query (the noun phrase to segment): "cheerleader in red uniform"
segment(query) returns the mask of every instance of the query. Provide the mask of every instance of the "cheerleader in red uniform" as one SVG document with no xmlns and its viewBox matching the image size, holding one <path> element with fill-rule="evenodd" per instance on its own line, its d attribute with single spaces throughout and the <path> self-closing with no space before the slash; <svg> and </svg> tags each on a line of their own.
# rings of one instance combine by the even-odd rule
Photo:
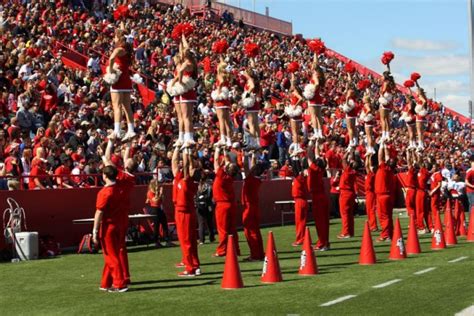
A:
<svg viewBox="0 0 474 316">
<path fill-rule="evenodd" d="M 231 122 L 230 113 L 231 103 L 229 99 L 229 95 L 230 79 L 229 75 L 226 71 L 227 65 L 221 57 L 220 63 L 217 67 L 217 76 L 214 89 L 211 94 L 211 98 L 213 99 L 216 110 L 219 123 L 220 135 L 220 140 L 214 146 L 225 146 L 229 148 L 232 146 L 232 142 L 231 138 L 232 134 L 232 130 L 230 126 L 230 120 Z"/>
<path fill-rule="evenodd" d="M 290 145 L 291 151 L 290 155 L 294 156 L 304 152 L 299 143 L 299 133 L 301 129 L 301 124 L 303 117 L 303 106 L 302 108 L 303 98 L 300 89 L 296 86 L 295 77 L 292 73 L 292 77 L 289 98 L 291 103 L 285 107 L 285 113 L 290 119 L 290 124 L 292 136 L 292 144 Z"/>
<path fill-rule="evenodd" d="M 242 98 L 242 105 L 245 109 L 249 130 L 249 138 L 246 149 L 251 150 L 255 150 L 260 148 L 260 130 L 259 126 L 258 113 L 261 107 L 262 93 L 260 83 L 255 74 L 253 70 L 249 68 L 243 74 L 246 80 L 247 80 L 244 88 L 244 92 Z M 251 67 L 254 68 L 253 63 L 251 60 Z"/>
<path fill-rule="evenodd" d="M 406 176 L 406 193 L 405 202 L 407 210 L 408 216 L 413 216 L 416 223 L 416 197 L 417 177 L 417 173 L 414 165 L 416 161 L 416 152 L 413 150 L 407 150 L 407 160 L 408 170 Z"/>
<path fill-rule="evenodd" d="M 367 154 L 375 154 L 374 143 L 375 145 L 373 134 L 373 129 L 376 123 L 375 119 L 374 110 L 373 111 L 371 100 L 369 95 L 365 94 L 363 98 L 363 107 L 361 111 L 359 118 L 364 124 L 365 132 L 367 140 Z"/>
<path fill-rule="evenodd" d="M 111 84 L 111 97 L 114 114 L 114 133 L 116 138 L 120 138 L 120 126 L 122 118 L 121 116 L 122 110 L 124 111 L 127 123 L 127 131 L 123 138 L 125 142 L 135 137 L 133 119 L 133 115 L 131 107 L 131 102 L 132 82 L 130 78 L 130 70 L 133 60 L 133 47 L 127 42 L 122 30 L 118 29 L 115 33 L 115 48 L 110 57 L 106 75 L 105 75 L 103 80 Z"/>
<path fill-rule="evenodd" d="M 381 137 L 381 142 L 383 142 L 390 139 L 390 113 L 392 109 L 393 94 L 394 94 L 396 88 L 395 83 L 390 71 L 385 71 L 383 74 L 383 83 L 380 92 L 379 102 L 380 106 L 380 118 L 382 134 Z"/>
<path fill-rule="evenodd" d="M 424 148 L 424 126 L 426 122 L 426 117 L 428 114 L 427 99 L 424 90 L 417 84 L 418 87 L 417 104 L 415 107 L 416 119 L 416 128 L 418 143 L 417 149 L 421 152 Z"/>
<path fill-rule="evenodd" d="M 195 143 L 193 133 L 193 125 L 192 121 L 193 109 L 194 104 L 197 103 L 197 94 L 194 88 L 195 88 L 197 79 L 197 63 L 194 55 L 190 50 L 187 42 L 183 34 L 179 57 L 175 58 L 176 65 L 175 78 L 167 83 L 167 92 L 175 99 L 173 99 L 179 123 L 179 130 L 180 132 L 178 140 L 175 145 L 184 148 L 192 147 Z"/>
<path fill-rule="evenodd" d="M 323 120 L 321 114 L 322 109 L 323 105 L 323 100 L 321 96 L 321 90 L 324 88 L 325 80 L 324 74 L 322 70 L 318 65 L 318 58 L 315 53 L 312 68 L 312 73 L 310 83 L 305 86 L 303 93 L 303 95 L 308 102 L 309 111 L 311 116 L 311 124 L 313 128 L 313 135 L 312 139 L 319 139 L 323 138 L 323 130 L 322 132 Z"/>
<path fill-rule="evenodd" d="M 355 122 L 358 112 L 358 108 L 356 100 L 356 94 L 351 80 L 350 73 L 349 76 L 349 82 L 346 87 L 346 95 L 345 102 L 342 106 L 342 110 L 346 115 L 346 124 L 348 132 L 349 140 L 349 144 L 348 151 L 351 148 L 355 148 L 358 144 L 357 134 L 355 128 Z"/>
<path fill-rule="evenodd" d="M 409 140 L 409 144 L 408 149 L 414 149 L 416 148 L 415 127 L 416 116 L 415 109 L 416 104 L 414 101 L 412 96 L 407 95 L 406 98 L 407 101 L 403 110 L 402 113 L 401 119 L 406 122 L 408 132 Z"/>
<path fill-rule="evenodd" d="M 366 210 L 367 218 L 369 223 L 369 227 L 372 232 L 378 231 L 377 223 L 376 212 L 376 206 L 375 183 L 375 165 L 374 160 L 375 156 L 371 153 L 366 156 L 365 161 L 366 174 L 365 181 Z"/>
</svg>

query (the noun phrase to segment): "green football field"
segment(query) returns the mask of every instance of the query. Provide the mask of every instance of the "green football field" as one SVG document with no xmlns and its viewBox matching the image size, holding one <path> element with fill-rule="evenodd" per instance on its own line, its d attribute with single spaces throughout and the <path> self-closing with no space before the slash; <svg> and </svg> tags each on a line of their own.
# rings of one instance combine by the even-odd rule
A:
<svg viewBox="0 0 474 316">
<path fill-rule="evenodd" d="M 316 276 L 306 277 L 297 275 L 301 250 L 291 246 L 294 236 L 294 226 L 276 227 L 261 230 L 266 242 L 268 230 L 273 230 L 284 281 L 277 284 L 261 284 L 260 279 L 262 262 L 240 263 L 245 288 L 236 290 L 221 290 L 221 280 L 225 259 L 211 257 L 217 244 L 206 244 L 198 247 L 204 275 L 193 278 L 178 278 L 174 264 L 181 259 L 179 247 L 159 249 L 140 247 L 130 249 L 129 257 L 133 284 L 128 293 L 105 293 L 98 290 L 103 263 L 102 255 L 64 255 L 54 259 L 25 262 L 14 264 L 6 263 L 0 264 L 0 315 L 71 315 L 123 314 L 186 315 L 220 314 L 225 315 L 282 315 L 293 314 L 357 315 L 452 315 L 474 305 L 474 243 L 467 243 L 461 238 L 458 245 L 441 251 L 430 251 L 431 238 L 429 234 L 421 237 L 420 241 L 423 253 L 400 261 L 388 261 L 389 243 L 375 244 L 378 263 L 372 266 L 359 266 L 358 259 L 364 216 L 356 219 L 356 238 L 340 241 L 335 238 L 340 228 L 340 220 L 333 220 L 331 224 L 332 251 L 316 254 L 320 273 Z M 248 248 L 241 232 L 242 259 L 248 255 Z M 407 218 L 402 218 L 401 222 L 406 239 Z M 315 231 L 312 226 L 312 238 L 316 239 Z"/>
</svg>

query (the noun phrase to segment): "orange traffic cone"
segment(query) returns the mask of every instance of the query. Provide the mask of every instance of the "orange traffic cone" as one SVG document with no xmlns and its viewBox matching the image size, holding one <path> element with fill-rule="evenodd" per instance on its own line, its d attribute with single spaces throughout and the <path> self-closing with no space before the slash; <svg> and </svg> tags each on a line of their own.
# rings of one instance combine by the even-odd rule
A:
<svg viewBox="0 0 474 316">
<path fill-rule="evenodd" d="M 472 209 L 471 207 L 470 216 L 469 225 L 467 235 L 467 239 L 465 239 L 469 242 L 474 242 L 474 206 Z"/>
<path fill-rule="evenodd" d="M 389 258 L 391 260 L 402 260 L 406 258 L 406 252 L 403 239 L 403 236 L 399 220 L 397 217 L 396 221 L 392 241 Z"/>
<path fill-rule="evenodd" d="M 446 214 L 448 211 L 451 211 L 451 203 L 450 199 L 447 199 L 444 213 L 445 214 L 443 222 L 443 224 L 446 228 L 447 223 L 447 219 Z"/>
<path fill-rule="evenodd" d="M 416 227 L 414 215 L 410 216 L 410 221 L 407 239 L 406 252 L 411 255 L 413 254 L 417 254 L 421 253 L 421 249 L 420 246 L 417 232 Z"/>
<path fill-rule="evenodd" d="M 233 236 L 229 235 L 228 237 L 227 250 L 225 261 L 224 273 L 222 279 L 221 288 L 226 289 L 234 289 L 243 288 L 243 282 L 238 262 L 237 257 L 235 244 Z"/>
<path fill-rule="evenodd" d="M 307 276 L 312 275 L 318 274 L 318 269 L 316 259 L 312 245 L 312 243 L 309 226 L 307 227 L 305 233 L 304 241 L 303 245 L 303 249 L 301 253 L 299 272 L 299 275 Z"/>
<path fill-rule="evenodd" d="M 446 245 L 453 245 L 457 244 L 457 241 L 454 229 L 454 226 L 452 212 L 449 208 L 445 212 L 446 225 L 444 234 Z"/>
<path fill-rule="evenodd" d="M 261 280 L 264 283 L 274 283 L 282 281 L 282 276 L 279 263 L 273 235 L 272 230 L 268 234 L 268 238 L 266 251 Z"/>
<path fill-rule="evenodd" d="M 434 250 L 440 250 L 446 248 L 446 244 L 445 242 L 443 229 L 441 223 L 440 216 L 438 215 L 439 216 L 435 216 L 435 225 L 434 232 L 432 238 L 432 244 L 431 249 Z"/>
<path fill-rule="evenodd" d="M 362 265 L 371 265 L 376 263 L 376 257 L 374 248 L 371 234 L 368 221 L 366 221 L 360 250 L 359 264 Z"/>
<path fill-rule="evenodd" d="M 467 236 L 466 225 L 465 217 L 465 213 L 464 210 L 461 210 L 460 214 L 459 227 L 458 232 L 460 237 L 461 236 Z"/>
</svg>

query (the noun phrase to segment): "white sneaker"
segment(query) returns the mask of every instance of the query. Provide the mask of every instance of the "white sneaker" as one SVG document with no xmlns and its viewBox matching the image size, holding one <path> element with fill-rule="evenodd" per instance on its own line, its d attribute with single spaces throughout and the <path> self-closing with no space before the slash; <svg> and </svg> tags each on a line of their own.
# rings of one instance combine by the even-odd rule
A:
<svg viewBox="0 0 474 316">
<path fill-rule="evenodd" d="M 225 142 L 224 139 L 221 138 L 219 141 L 214 144 L 214 147 L 221 147 L 225 146 Z"/>
<path fill-rule="evenodd" d="M 183 146 L 183 141 L 179 139 L 177 140 L 176 141 L 173 146 L 175 147 L 179 147 Z"/>
<path fill-rule="evenodd" d="M 198 276 L 200 276 L 202 273 L 201 269 L 199 268 L 198 267 L 195 271 L 195 275 Z"/>
<path fill-rule="evenodd" d="M 109 288 L 99 287 L 99 290 L 102 291 L 106 292 L 110 289 Z"/>
<path fill-rule="evenodd" d="M 230 138 L 228 138 L 225 145 L 227 146 L 225 147 L 231 148 L 232 146 L 232 142 Z"/>
<path fill-rule="evenodd" d="M 128 287 L 120 288 L 113 288 L 113 287 L 107 290 L 109 291 L 107 292 L 112 293 L 121 293 L 126 292 L 128 291 Z"/>
</svg>

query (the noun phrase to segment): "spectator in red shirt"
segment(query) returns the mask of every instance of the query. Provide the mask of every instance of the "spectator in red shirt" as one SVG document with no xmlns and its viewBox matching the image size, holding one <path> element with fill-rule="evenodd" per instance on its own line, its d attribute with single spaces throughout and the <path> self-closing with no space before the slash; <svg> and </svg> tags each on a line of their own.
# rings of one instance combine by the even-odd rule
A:
<svg viewBox="0 0 474 316">
<path fill-rule="evenodd" d="M 344 168 L 342 172 L 339 185 L 340 189 L 339 205 L 341 214 L 342 228 L 341 233 L 336 237 L 340 239 L 346 239 L 354 237 L 354 213 L 356 194 L 356 171 L 358 168 L 358 162 L 354 158 L 354 153 L 351 146 L 351 150 L 344 155 L 343 164 Z"/>
<path fill-rule="evenodd" d="M 377 202 L 378 215 L 381 227 L 380 237 L 376 238 L 378 242 L 387 241 L 391 241 L 393 233 L 393 205 L 391 195 L 394 194 L 393 189 L 393 174 L 392 169 L 393 163 L 390 159 L 388 148 L 383 142 L 379 148 L 378 156 L 379 164 L 375 176 L 375 191 Z"/>
<path fill-rule="evenodd" d="M 72 182 L 71 175 L 72 159 L 70 158 L 66 158 L 65 160 L 64 158 L 62 165 L 61 165 L 57 168 L 56 169 L 54 173 L 55 177 L 55 181 L 59 189 L 60 188 L 72 188 L 74 187 L 74 183 Z"/>
<path fill-rule="evenodd" d="M 50 173 L 47 172 L 46 165 L 46 160 L 42 159 L 32 167 L 32 169 L 30 173 L 30 177 L 28 187 L 30 190 L 39 189 L 45 189 L 51 187 L 52 187 L 50 181 L 49 177 L 45 177 Z"/>
</svg>

